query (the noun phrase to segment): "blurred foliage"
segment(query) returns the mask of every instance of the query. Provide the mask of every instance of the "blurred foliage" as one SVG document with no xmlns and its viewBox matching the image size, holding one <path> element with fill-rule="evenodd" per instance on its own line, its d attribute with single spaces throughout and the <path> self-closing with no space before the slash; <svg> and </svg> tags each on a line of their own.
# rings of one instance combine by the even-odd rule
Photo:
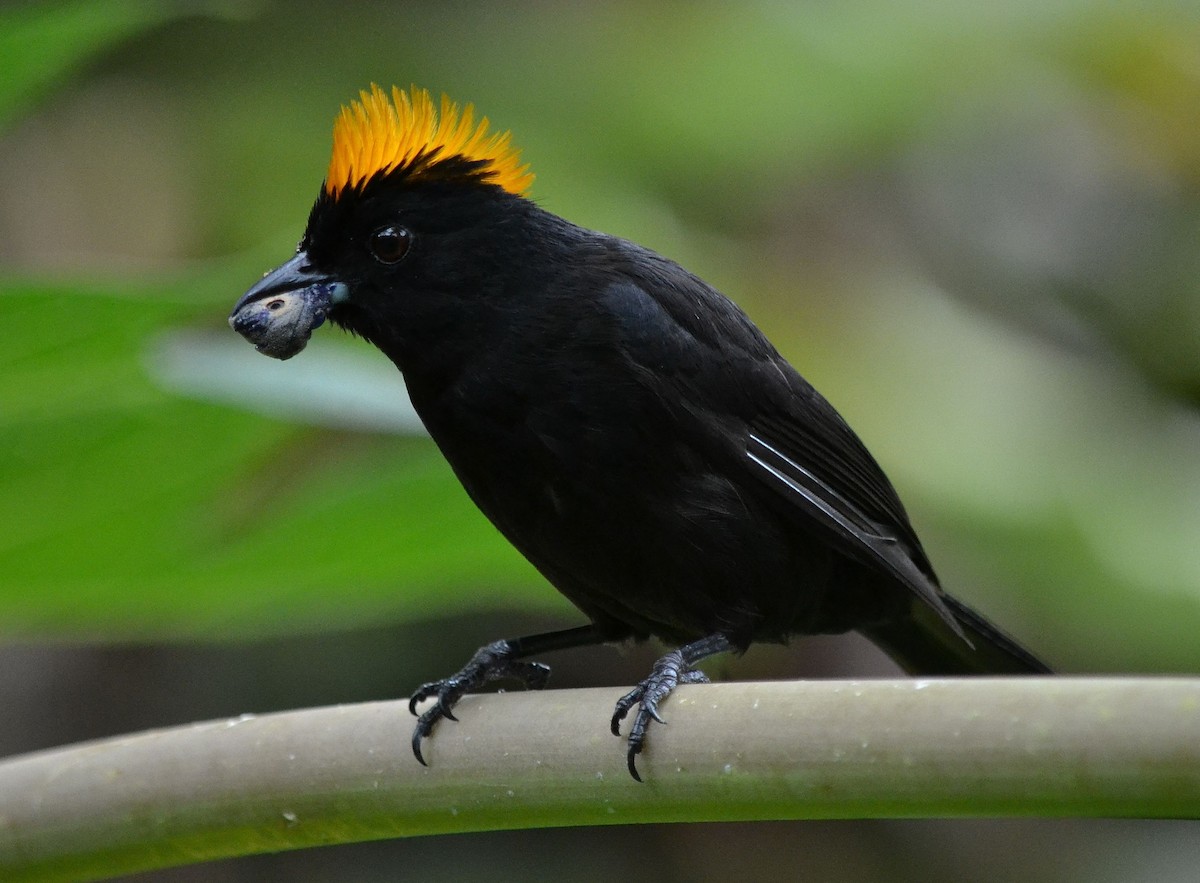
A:
<svg viewBox="0 0 1200 883">
<path fill-rule="evenodd" d="M 247 636 L 427 619 L 467 607 L 504 607 L 572 614 L 474 510 L 431 443 L 399 420 L 388 433 L 302 408 L 318 394 L 299 363 L 324 358 L 345 390 L 372 385 L 369 349 L 324 330 L 294 365 L 232 359 L 218 341 L 228 308 L 258 273 L 289 256 L 323 173 L 333 112 L 367 83 L 419 83 L 471 102 L 514 135 L 538 175 L 534 198 L 570 219 L 638 240 L 679 260 L 736 298 L 862 434 L 900 487 L 945 582 L 1067 670 L 1200 668 L 1200 559 L 1191 544 L 1200 531 L 1200 249 L 1200 17 L 1191 3 L 973 2 L 806 4 L 520 4 L 275 4 L 256 10 L 115 1 L 27 5 L 0 15 L 0 527 L 0 629 L 10 636 L 169 637 Z M 189 369 L 166 371 L 161 353 L 186 348 Z"/>
<path fill-rule="evenodd" d="M 3 464 L 0 468 L 5 619 L 22 629 L 118 636 L 141 634 L 231 635 L 315 627 L 331 620 L 343 627 L 369 618 L 442 614 L 467 584 L 481 584 L 508 599 L 516 587 L 533 585 L 528 569 L 474 512 L 429 442 L 392 443 L 288 426 L 259 416 L 174 396 L 151 383 L 146 348 L 162 328 L 200 321 L 198 310 L 179 292 L 195 285 L 187 281 L 167 300 L 157 288 L 108 290 L 13 285 L 4 293 L 5 318 L 24 331 L 5 348 L 0 385 L 4 399 Z M 424 587 L 421 593 L 396 591 L 397 584 Z"/>
<path fill-rule="evenodd" d="M 88 60 L 127 38 L 173 16 L 167 4 L 126 0 L 78 0 L 73 3 L 13 6 L 0 11 L 0 55 L 4 76 L 0 83 L 0 123 L 7 123 L 35 102 L 36 96 L 84 65 Z"/>
</svg>

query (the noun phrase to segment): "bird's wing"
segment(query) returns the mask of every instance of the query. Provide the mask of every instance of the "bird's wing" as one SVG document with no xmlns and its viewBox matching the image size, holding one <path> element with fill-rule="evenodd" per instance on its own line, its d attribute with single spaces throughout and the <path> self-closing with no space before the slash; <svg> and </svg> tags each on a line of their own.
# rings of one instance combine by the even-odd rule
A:
<svg viewBox="0 0 1200 883">
<path fill-rule="evenodd" d="M 796 514 L 846 555 L 894 577 L 937 611 L 958 634 L 962 630 L 942 599 L 934 573 L 893 487 L 864 445 L 832 406 L 788 364 L 735 304 L 694 276 L 666 262 L 652 275 L 644 274 L 648 253 L 642 253 L 638 278 L 623 280 L 607 289 L 606 299 L 624 324 L 622 342 L 641 352 L 643 365 L 672 371 L 672 391 L 689 388 L 699 408 L 711 407 L 743 422 L 747 429 L 744 454 L 746 467 L 772 491 L 794 506 Z"/>
<path fill-rule="evenodd" d="M 944 602 L 932 570 L 892 486 L 869 453 L 832 407 L 814 392 L 808 402 L 779 415 L 761 416 L 752 422 L 746 439 L 746 456 L 761 479 L 823 529 L 833 542 L 846 554 L 891 575 L 937 611 L 960 636 L 962 628 Z"/>
</svg>

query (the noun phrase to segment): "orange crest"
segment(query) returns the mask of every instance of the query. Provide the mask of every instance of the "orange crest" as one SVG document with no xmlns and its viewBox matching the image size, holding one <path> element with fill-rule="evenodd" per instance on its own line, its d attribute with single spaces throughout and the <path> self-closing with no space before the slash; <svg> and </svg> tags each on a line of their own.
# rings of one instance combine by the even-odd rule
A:
<svg viewBox="0 0 1200 883">
<path fill-rule="evenodd" d="M 360 186 L 378 174 L 408 168 L 414 181 L 440 161 L 458 157 L 481 164 L 475 175 L 516 195 L 523 195 L 532 183 L 534 175 L 519 160 L 519 152 L 511 146 L 510 132 L 488 135 L 489 120 L 485 117 L 475 124 L 473 106 L 468 104 L 462 110 L 446 96 L 442 95 L 440 113 L 436 111 L 428 91 L 414 87 L 409 94 L 394 86 L 391 98 L 378 85 L 372 84 L 370 92 L 360 92 L 360 100 L 343 107 L 334 123 L 332 156 L 324 185 L 325 192 L 336 199 L 344 190 Z"/>
</svg>

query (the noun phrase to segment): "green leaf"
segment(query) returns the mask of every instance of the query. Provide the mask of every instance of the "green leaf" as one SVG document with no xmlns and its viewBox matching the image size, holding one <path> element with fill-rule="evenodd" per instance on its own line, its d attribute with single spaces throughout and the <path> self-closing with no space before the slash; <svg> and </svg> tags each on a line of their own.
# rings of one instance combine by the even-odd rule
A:
<svg viewBox="0 0 1200 883">
<path fill-rule="evenodd" d="M 0 358 L 0 550 L 0 622 L 6 632 L 52 632 L 122 637 L 238 635 L 342 626 L 389 618 L 433 616 L 459 606 L 468 591 L 479 606 L 512 602 L 563 604 L 474 508 L 430 441 L 289 424 L 218 404 L 191 400 L 154 384 L 154 344 L 163 331 L 212 323 L 212 307 L 136 292 L 18 285 L 0 286 L 0 323 L 9 331 Z M 339 347 L 328 333 L 312 347 Z"/>
</svg>

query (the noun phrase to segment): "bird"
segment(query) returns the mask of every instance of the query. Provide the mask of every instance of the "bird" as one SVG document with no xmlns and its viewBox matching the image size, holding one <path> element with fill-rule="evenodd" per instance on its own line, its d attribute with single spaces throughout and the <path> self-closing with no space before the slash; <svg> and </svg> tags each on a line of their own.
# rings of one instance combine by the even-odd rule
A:
<svg viewBox="0 0 1200 883">
<path fill-rule="evenodd" d="M 499 133 L 475 109 L 419 88 L 385 90 L 374 83 L 335 116 L 330 164 L 294 256 L 253 284 L 234 306 L 229 323 L 263 354 L 283 360 L 296 355 L 326 320 L 374 344 L 401 371 L 413 406 L 470 498 L 489 520 L 587 620 L 582 626 L 488 643 L 455 674 L 420 686 L 411 696 L 413 754 L 424 765 L 422 746 L 463 695 L 499 678 L 544 688 L 550 668 L 533 658 L 553 650 L 655 638 L 669 648 L 641 682 L 618 699 L 608 725 L 615 736 L 631 713 L 625 751 L 628 773 L 641 782 L 637 760 L 675 687 L 708 680 L 697 664 L 711 656 L 808 635 L 859 631 L 913 675 L 1050 674 L 1048 665 L 943 588 L 892 484 L 854 431 L 733 301 L 672 260 L 624 239 L 581 227 L 543 208 L 527 194 L 534 178 L 507 130 Z"/>
</svg>

